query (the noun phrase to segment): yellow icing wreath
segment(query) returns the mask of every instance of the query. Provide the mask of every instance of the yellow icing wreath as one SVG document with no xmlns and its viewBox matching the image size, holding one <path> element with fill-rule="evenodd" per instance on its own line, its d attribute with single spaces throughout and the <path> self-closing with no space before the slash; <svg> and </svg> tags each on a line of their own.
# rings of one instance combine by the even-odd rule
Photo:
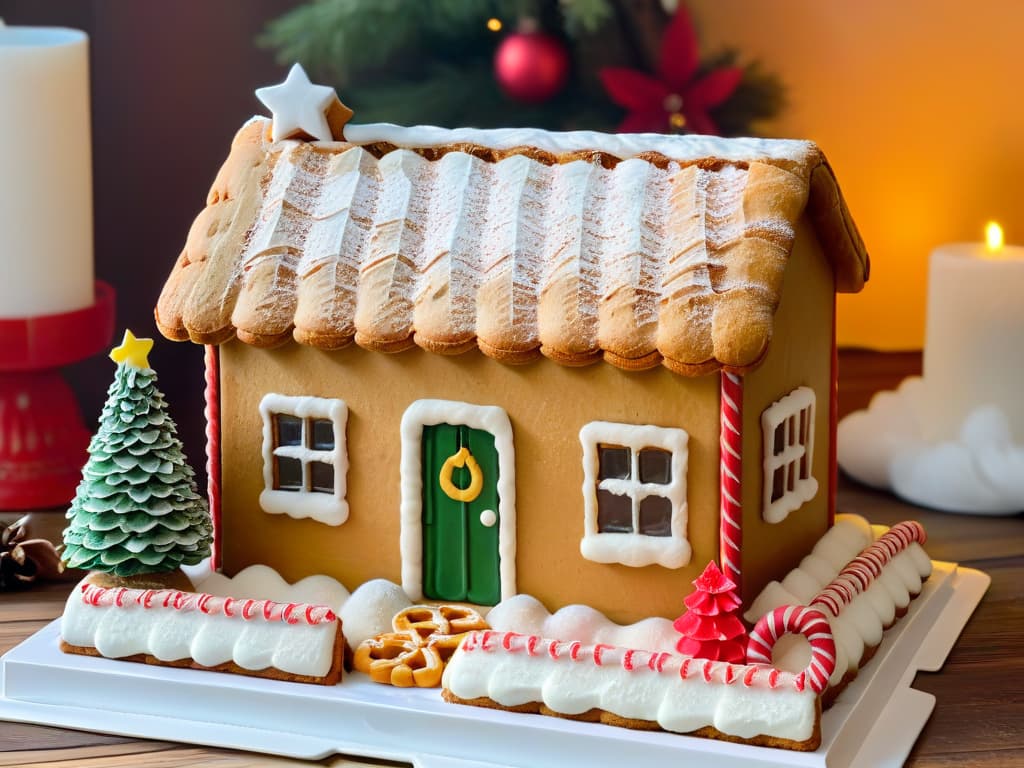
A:
<svg viewBox="0 0 1024 768">
<path fill-rule="evenodd" d="M 449 498 L 455 501 L 468 503 L 474 501 L 479 495 L 483 486 L 483 474 L 476 460 L 472 455 L 467 447 L 463 446 L 459 451 L 447 458 L 441 469 L 439 479 L 441 488 Z M 457 488 L 452 481 L 452 474 L 455 468 L 461 468 L 468 467 L 471 477 L 470 484 L 464 489 Z"/>
</svg>

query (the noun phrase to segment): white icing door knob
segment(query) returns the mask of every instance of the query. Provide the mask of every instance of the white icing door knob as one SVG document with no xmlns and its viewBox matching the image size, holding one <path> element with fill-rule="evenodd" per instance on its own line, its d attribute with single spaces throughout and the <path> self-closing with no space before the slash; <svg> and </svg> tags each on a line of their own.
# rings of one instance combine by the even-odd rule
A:
<svg viewBox="0 0 1024 768">
<path fill-rule="evenodd" d="M 497 516 L 494 510 L 486 509 L 480 514 L 480 523 L 486 527 L 493 527 L 497 521 Z"/>
</svg>

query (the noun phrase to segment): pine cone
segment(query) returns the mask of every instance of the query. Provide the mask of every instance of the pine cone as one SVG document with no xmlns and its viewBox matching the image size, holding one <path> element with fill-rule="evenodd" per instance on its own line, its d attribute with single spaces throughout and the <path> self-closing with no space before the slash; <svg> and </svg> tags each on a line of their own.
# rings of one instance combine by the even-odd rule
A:
<svg viewBox="0 0 1024 768">
<path fill-rule="evenodd" d="M 53 544 L 45 539 L 26 539 L 26 531 L 23 518 L 8 526 L 0 524 L 0 591 L 9 590 L 28 587 L 38 577 L 47 577 L 59 574 L 62 569 L 59 556 Z"/>
</svg>

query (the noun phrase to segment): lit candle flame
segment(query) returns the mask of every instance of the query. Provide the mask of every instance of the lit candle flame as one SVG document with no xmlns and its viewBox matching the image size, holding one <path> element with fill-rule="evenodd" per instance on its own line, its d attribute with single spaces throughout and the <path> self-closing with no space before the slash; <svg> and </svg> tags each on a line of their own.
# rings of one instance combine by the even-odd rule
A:
<svg viewBox="0 0 1024 768">
<path fill-rule="evenodd" d="M 995 253 L 1001 251 L 1004 245 L 1004 236 L 1002 228 L 998 223 L 991 221 L 986 224 L 985 231 L 985 235 L 987 248 L 990 253 Z"/>
<path fill-rule="evenodd" d="M 491 17 L 487 22 L 487 29 L 493 32 L 498 32 L 503 28 L 503 24 L 501 20 L 497 18 Z"/>
</svg>

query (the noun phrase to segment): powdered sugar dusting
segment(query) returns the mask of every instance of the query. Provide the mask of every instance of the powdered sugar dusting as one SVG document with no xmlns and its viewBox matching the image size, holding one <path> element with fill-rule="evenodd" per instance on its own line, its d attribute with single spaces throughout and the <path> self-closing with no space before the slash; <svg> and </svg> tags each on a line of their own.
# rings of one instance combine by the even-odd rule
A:
<svg viewBox="0 0 1024 768">
<path fill-rule="evenodd" d="M 293 323 L 298 340 L 330 349 L 354 339 L 365 347 L 395 352 L 414 342 L 432 351 L 462 351 L 476 339 L 484 353 L 522 361 L 538 351 L 565 362 L 587 361 L 604 350 L 617 365 L 654 365 L 663 357 L 675 363 L 702 365 L 715 358 L 711 330 L 718 294 L 740 289 L 760 297 L 750 311 L 754 323 L 773 311 L 782 282 L 778 264 L 788 253 L 803 200 L 789 201 L 807 191 L 778 185 L 779 204 L 747 206 L 750 173 L 762 156 L 785 165 L 767 170 L 808 179 L 809 169 L 792 168 L 793 158 L 807 160 L 818 151 L 806 143 L 739 142 L 671 137 L 607 137 L 590 141 L 595 135 L 500 132 L 443 132 L 500 149 L 528 139 L 542 150 L 589 147 L 624 159 L 603 164 L 599 156 L 578 156 L 562 161 L 530 151 L 478 157 L 453 147 L 440 154 L 338 143 L 262 142 L 267 170 L 258 189 L 241 189 L 252 219 L 224 294 L 231 301 L 230 280 L 241 279 L 231 318 L 244 339 L 278 339 Z M 430 147 L 440 129 L 402 129 L 398 134 L 385 126 L 374 140 Z M 355 142 L 368 141 L 369 134 L 345 132 Z M 713 151 L 714 161 L 694 161 L 699 154 Z M 258 121 L 244 130 L 263 131 Z M 638 157 L 639 151 L 666 155 Z"/>
</svg>

